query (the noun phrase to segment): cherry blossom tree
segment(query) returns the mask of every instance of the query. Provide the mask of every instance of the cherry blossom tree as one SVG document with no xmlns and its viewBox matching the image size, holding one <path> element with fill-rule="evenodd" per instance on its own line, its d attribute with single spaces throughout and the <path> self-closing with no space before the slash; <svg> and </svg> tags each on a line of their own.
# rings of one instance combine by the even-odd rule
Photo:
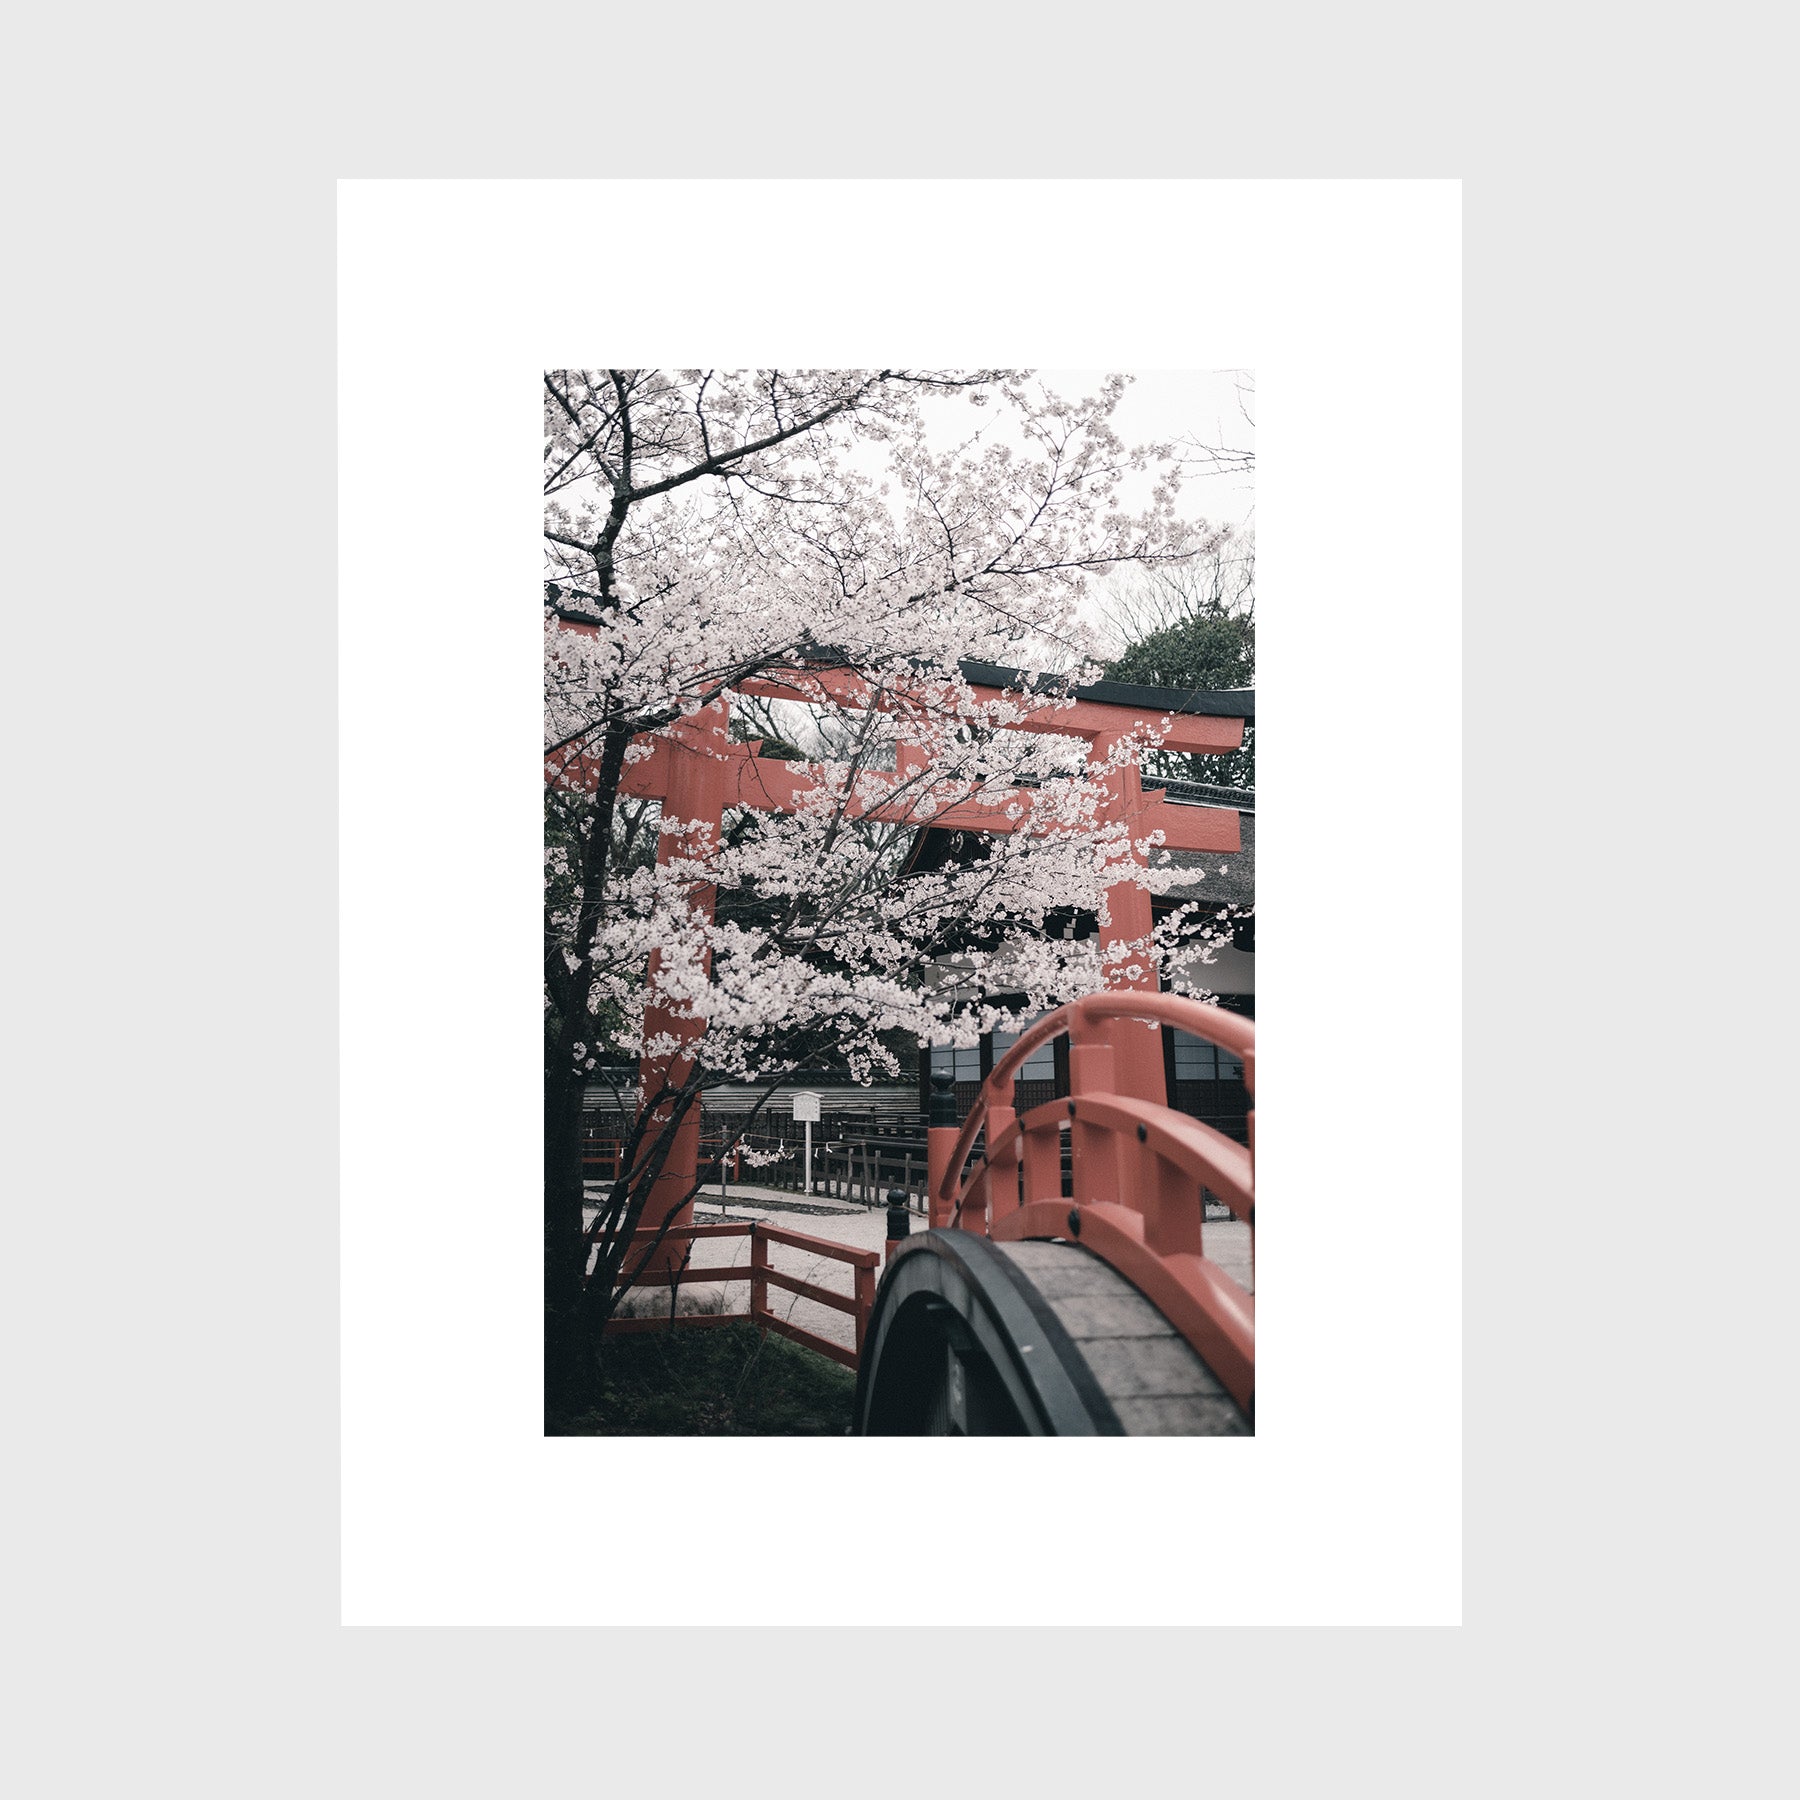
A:
<svg viewBox="0 0 1800 1800">
<path fill-rule="evenodd" d="M 1181 690 L 1228 689 L 1255 685 L 1255 536 L 1253 526 L 1218 530 L 1200 541 L 1194 559 L 1184 567 L 1158 568 L 1118 584 L 1110 605 L 1111 629 L 1124 647 L 1106 666 L 1109 680 Z M 1219 756 L 1152 753 L 1145 773 L 1157 779 L 1191 780 L 1255 789 L 1254 725 L 1246 725 L 1241 747 Z"/>
<path fill-rule="evenodd" d="M 1111 424 L 1126 378 L 1078 400 L 1056 395 L 1021 371 L 670 371 L 564 370 L 545 376 L 546 601 L 545 1249 L 548 1390 L 553 1406 L 580 1406 L 626 1247 L 708 1081 L 751 1081 L 766 1099 L 826 1043 L 860 1080 L 896 1072 L 895 1037 L 961 1042 L 1102 985 L 1108 968 L 1173 970 L 1195 945 L 1185 911 L 1136 942 L 1109 937 L 1106 890 L 1138 869 L 1125 825 L 1101 819 L 1107 792 L 1143 741 L 1090 746 L 1054 731 L 1063 675 L 1093 676 L 1101 649 L 1082 621 L 1090 583 L 1122 564 L 1172 567 L 1192 552 L 1170 447 L 1125 445 Z M 782 760 L 750 759 L 751 804 L 732 803 L 715 827 L 633 788 L 660 744 L 724 756 L 749 715 L 806 707 Z M 586 1225 L 579 1125 L 584 1091 L 599 1064 L 636 1057 L 647 1072 L 619 1175 Z M 916 854 L 926 826 L 986 823 L 968 859 L 936 862 Z M 950 956 L 981 991 L 1025 997 L 1017 1009 L 955 1007 L 941 972 Z M 1045 934 L 1047 914 L 1092 912 L 1101 929 L 1082 941 Z M 1020 671 L 1003 689 L 972 686 L 963 669 L 972 660 Z"/>
</svg>

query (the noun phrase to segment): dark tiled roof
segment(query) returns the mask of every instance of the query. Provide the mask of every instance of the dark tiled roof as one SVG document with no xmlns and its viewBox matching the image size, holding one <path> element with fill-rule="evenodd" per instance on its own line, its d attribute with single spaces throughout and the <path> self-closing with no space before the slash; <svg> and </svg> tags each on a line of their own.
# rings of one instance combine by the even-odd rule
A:
<svg viewBox="0 0 1800 1800">
<path fill-rule="evenodd" d="M 1246 907 L 1255 904 L 1255 813 L 1240 812 L 1240 849 L 1237 853 L 1170 851 L 1170 867 L 1195 871 L 1195 880 L 1180 882 L 1166 897 L 1171 901 L 1217 901 L 1221 906 Z"/>
<path fill-rule="evenodd" d="M 1254 689 L 1190 690 L 1137 685 L 1105 680 L 1091 684 L 1071 686 L 1064 677 L 1047 677 L 1038 682 L 1038 691 L 1046 693 L 1072 693 L 1076 699 L 1125 706 L 1148 712 L 1190 714 L 1254 719 Z M 964 660 L 959 666 L 965 679 L 976 685 L 1003 687 L 1016 686 L 1023 679 L 1020 671 L 1002 666 Z"/>
<path fill-rule="evenodd" d="M 1255 813 L 1255 792 L 1211 784 L 1181 780 L 1164 780 L 1154 777 L 1145 777 L 1144 786 L 1165 788 L 1169 801 L 1180 804 L 1194 804 L 1233 808 L 1241 813 Z"/>
<path fill-rule="evenodd" d="M 913 1116 L 919 1109 L 917 1078 L 878 1081 L 869 1086 L 850 1084 L 840 1076 L 824 1082 L 797 1082 L 779 1092 L 764 1105 L 762 1117 L 786 1124 L 791 1121 L 792 1091 L 798 1089 L 819 1093 L 822 1114 L 873 1112 L 883 1116 Z M 726 1083 L 701 1091 L 702 1116 L 749 1113 L 762 1093 L 761 1085 Z M 586 1110 L 611 1111 L 620 1106 L 633 1110 L 637 1103 L 637 1084 L 633 1081 L 618 1088 L 588 1085 L 583 1095 Z"/>
</svg>

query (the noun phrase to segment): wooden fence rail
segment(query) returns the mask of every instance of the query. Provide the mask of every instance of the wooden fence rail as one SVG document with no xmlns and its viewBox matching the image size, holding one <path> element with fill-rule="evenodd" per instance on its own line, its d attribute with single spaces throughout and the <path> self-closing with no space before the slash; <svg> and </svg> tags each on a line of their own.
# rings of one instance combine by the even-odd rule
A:
<svg viewBox="0 0 1800 1800">
<path fill-rule="evenodd" d="M 853 1370 L 858 1367 L 875 1294 L 879 1253 L 863 1250 L 755 1220 L 669 1229 L 663 1236 L 663 1244 L 727 1237 L 749 1237 L 751 1258 L 748 1266 L 681 1268 L 647 1275 L 646 1286 L 748 1282 L 750 1290 L 747 1313 L 695 1314 L 609 1320 L 604 1330 L 612 1334 L 722 1325 L 745 1320 L 786 1337 Z M 855 1348 L 849 1350 L 780 1316 L 768 1306 L 771 1286 L 852 1316 L 855 1328 Z M 769 1261 L 769 1245 L 779 1244 L 850 1265 L 855 1293 L 846 1296 L 773 1267 Z M 629 1288 L 647 1260 L 656 1232 L 642 1229 L 633 1235 L 633 1248 L 642 1248 L 639 1256 L 622 1271 L 620 1288 Z"/>
<path fill-rule="evenodd" d="M 813 1192 L 824 1197 L 855 1201 L 871 1207 L 884 1206 L 888 1189 L 900 1186 L 921 1208 L 925 1200 L 927 1177 L 926 1126 L 888 1118 L 829 1115 L 813 1133 Z M 727 1185 L 749 1184 L 799 1193 L 803 1183 L 802 1136 L 784 1120 L 744 1136 L 727 1168 Z M 624 1122 L 618 1115 L 606 1114 L 604 1127 L 587 1126 L 583 1139 L 584 1176 L 589 1182 L 613 1181 L 619 1178 Z M 701 1168 L 731 1139 L 729 1122 L 721 1121 L 723 1137 L 710 1119 L 701 1139 Z M 782 1152 L 777 1162 L 760 1165 L 745 1158 L 743 1151 Z M 710 1190 L 719 1185 L 716 1170 L 703 1185 Z"/>
</svg>

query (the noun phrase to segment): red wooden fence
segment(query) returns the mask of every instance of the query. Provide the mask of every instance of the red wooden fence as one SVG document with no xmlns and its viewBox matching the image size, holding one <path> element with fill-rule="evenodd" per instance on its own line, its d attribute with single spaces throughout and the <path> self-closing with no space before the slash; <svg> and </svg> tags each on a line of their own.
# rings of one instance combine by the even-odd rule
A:
<svg viewBox="0 0 1800 1800">
<path fill-rule="evenodd" d="M 663 1245 L 713 1238 L 750 1237 L 749 1265 L 657 1269 L 646 1275 L 642 1291 L 651 1292 L 669 1285 L 750 1283 L 748 1312 L 610 1319 L 605 1330 L 619 1333 L 727 1325 L 745 1320 L 788 1338 L 853 1370 L 858 1367 L 875 1293 L 879 1253 L 844 1245 L 756 1220 L 673 1228 L 663 1234 Z M 855 1348 L 848 1349 L 793 1323 L 770 1308 L 769 1288 L 774 1287 L 851 1316 L 855 1326 Z M 768 1248 L 772 1242 L 848 1264 L 853 1271 L 854 1295 L 841 1294 L 771 1266 Z M 634 1263 L 628 1254 L 620 1285 L 628 1288 L 644 1265 L 656 1233 L 646 1228 L 634 1233 L 633 1246 L 641 1251 Z"/>
</svg>

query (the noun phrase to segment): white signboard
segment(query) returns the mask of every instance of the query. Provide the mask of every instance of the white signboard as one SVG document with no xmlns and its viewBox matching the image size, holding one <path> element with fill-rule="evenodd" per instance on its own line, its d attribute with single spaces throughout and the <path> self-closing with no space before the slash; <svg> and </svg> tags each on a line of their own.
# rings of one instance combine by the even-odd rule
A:
<svg viewBox="0 0 1800 1800">
<path fill-rule="evenodd" d="M 797 1091 L 792 1096 L 792 1118 L 797 1122 L 818 1122 L 820 1118 L 820 1094 L 808 1091 Z"/>
</svg>

